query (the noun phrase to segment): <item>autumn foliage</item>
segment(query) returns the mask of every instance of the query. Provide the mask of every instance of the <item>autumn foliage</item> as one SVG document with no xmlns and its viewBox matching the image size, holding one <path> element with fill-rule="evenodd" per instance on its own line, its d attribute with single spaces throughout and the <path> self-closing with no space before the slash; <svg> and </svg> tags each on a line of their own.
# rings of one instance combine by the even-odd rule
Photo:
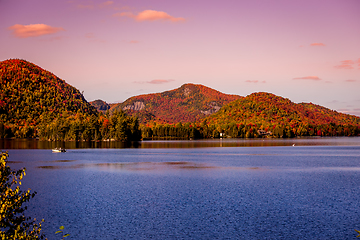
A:
<svg viewBox="0 0 360 240">
<path fill-rule="evenodd" d="M 0 138 L 6 137 L 27 138 L 38 137 L 42 139 L 57 140 L 91 140 L 114 139 L 123 141 L 140 140 L 138 122 L 135 117 L 129 117 L 121 111 L 119 111 L 111 117 L 99 114 L 93 106 L 87 102 L 82 94 L 76 89 L 51 73 L 25 60 L 13 59 L 0 62 L 0 83 L 1 87 L 0 98 Z"/>
<path fill-rule="evenodd" d="M 288 99 L 269 93 L 260 92 L 254 93 L 244 98 L 232 102 L 221 109 L 216 113 L 204 119 L 207 125 L 220 125 L 224 132 L 231 125 L 251 127 L 256 137 L 258 129 L 273 133 L 271 135 L 276 137 L 313 136 L 355 136 L 359 134 L 360 118 L 355 116 L 336 112 L 321 106 L 310 103 L 303 103 L 297 104 L 292 102 Z"/>
<path fill-rule="evenodd" d="M 91 114 L 97 111 L 87 102 L 79 91 L 51 73 L 31 63 L 24 60 L 14 59 L 0 62 L 0 84 L 1 88 L 0 95 L 0 121 L 8 128 L 14 128 L 22 135 L 20 131 L 27 132 L 27 135 L 33 135 L 34 129 L 44 115 L 48 115 L 53 117 L 62 112 L 67 112 L 76 113 L 77 111 L 86 112 Z"/>
<path fill-rule="evenodd" d="M 100 100 L 91 101 L 90 104 L 95 107 L 98 111 L 105 113 L 107 109 L 108 110 L 110 109 L 110 105 L 108 104 L 104 101 L 99 99 Z"/>
<path fill-rule="evenodd" d="M 180 88 L 160 93 L 150 94 L 146 94 L 132 97 L 127 100 L 112 107 L 110 111 L 118 110 L 121 109 L 127 111 L 129 114 L 138 116 L 142 124 L 149 123 L 151 120 L 158 123 L 162 123 L 175 124 L 179 122 L 184 123 L 198 121 L 207 116 L 215 112 L 224 105 L 242 97 L 234 95 L 225 94 L 202 85 L 192 84 L 183 84 Z"/>
<path fill-rule="evenodd" d="M 143 119 L 142 133 L 144 138 L 163 138 L 167 139 L 176 138 L 200 138 L 229 137 L 238 138 L 316 136 L 357 136 L 360 132 L 360 117 L 340 113 L 312 103 L 304 103 L 296 104 L 285 98 L 264 92 L 254 93 L 244 97 L 237 96 L 235 100 L 213 111 L 211 115 L 203 114 L 205 107 L 211 106 L 225 96 L 233 96 L 220 93 L 200 85 L 185 84 L 180 88 L 172 91 L 156 94 L 143 95 L 131 98 L 120 106 L 128 106 L 132 103 L 141 101 L 146 104 L 143 110 L 130 110 L 132 115 L 136 115 Z M 184 94 L 189 87 L 200 90 L 195 91 L 194 95 Z M 210 95 L 210 100 L 204 101 L 206 94 L 202 95 L 198 93 L 205 92 Z M 197 111 L 198 115 L 187 116 Z M 185 102 L 190 102 L 190 104 L 183 108 Z M 158 108 L 152 107 L 154 103 L 158 104 Z"/>
<path fill-rule="evenodd" d="M 224 137 L 242 138 L 261 137 L 331 136 L 358 136 L 360 132 L 360 117 L 340 113 L 312 103 L 293 103 L 288 99 L 269 93 L 260 92 L 251 94 L 245 97 L 225 94 L 202 85 L 190 84 L 185 84 L 176 89 L 159 93 L 141 95 L 132 97 L 122 103 L 116 104 L 108 104 L 100 99 L 89 104 L 78 90 L 57 77 L 53 74 L 35 65 L 24 60 L 13 59 L 0 62 L 0 138 L 14 137 L 19 138 L 39 137 L 40 139 L 55 140 L 104 140 L 111 139 L 123 141 L 138 140 L 142 138 L 181 138 L 186 139 Z"/>
<path fill-rule="evenodd" d="M 25 175 L 25 168 L 18 170 L 11 169 L 8 165 L 8 153 L 0 152 L 0 239 L 42 239 L 45 237 L 41 232 L 41 222 L 37 223 L 35 219 L 31 219 L 31 217 L 26 217 L 24 212 L 25 212 L 27 208 L 26 203 L 36 195 L 36 191 L 31 193 L 29 188 L 26 192 L 20 190 L 21 180 Z"/>
</svg>

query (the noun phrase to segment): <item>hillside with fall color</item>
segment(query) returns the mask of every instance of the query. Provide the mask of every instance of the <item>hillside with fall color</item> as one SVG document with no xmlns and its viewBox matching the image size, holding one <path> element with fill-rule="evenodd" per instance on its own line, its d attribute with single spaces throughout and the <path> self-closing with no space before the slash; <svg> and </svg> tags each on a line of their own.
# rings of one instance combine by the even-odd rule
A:
<svg viewBox="0 0 360 240">
<path fill-rule="evenodd" d="M 254 93 L 245 97 L 232 102 L 222 108 L 218 112 L 202 120 L 209 125 L 234 125 L 251 126 L 254 131 L 260 129 L 266 132 L 276 133 L 277 130 L 281 131 L 282 136 L 284 131 L 289 136 L 312 136 L 317 135 L 321 136 L 326 135 L 332 136 L 343 135 L 356 135 L 356 133 L 352 134 L 343 131 L 358 131 L 360 124 L 360 118 L 352 115 L 340 113 L 312 103 L 303 103 L 297 104 L 292 102 L 288 99 L 270 93 L 261 92 Z"/>
<path fill-rule="evenodd" d="M 192 84 L 184 84 L 179 88 L 161 93 L 147 94 L 132 97 L 123 102 L 114 106 L 109 110 L 113 112 L 116 110 L 123 110 L 129 113 L 129 114 L 138 116 L 142 123 L 146 124 L 150 121 L 173 124 L 173 123 L 184 122 L 193 122 L 201 120 L 203 118 L 216 112 L 223 106 L 241 97 L 237 95 L 233 95 L 225 94 L 202 85 Z"/>
<path fill-rule="evenodd" d="M 96 108 L 97 111 L 105 113 L 103 112 L 105 112 L 110 109 L 110 105 L 104 101 L 99 99 L 97 100 L 96 100 L 89 102 L 92 106 Z"/>
<path fill-rule="evenodd" d="M 225 94 L 202 85 L 190 84 L 185 84 L 176 89 L 159 93 L 135 96 L 119 104 L 109 104 L 101 100 L 93 101 L 90 105 L 78 90 L 53 74 L 28 61 L 15 59 L 0 62 L 0 138 L 37 138 L 49 140 L 107 140 L 132 141 L 144 138 L 180 138 L 185 139 L 227 137 L 239 138 L 264 137 L 326 136 L 360 136 L 360 117 L 340 113 L 312 103 L 294 103 L 288 99 L 269 93 L 261 92 L 251 94 L 245 97 Z"/>
<path fill-rule="evenodd" d="M 78 111 L 91 113 L 95 113 L 95 108 L 90 105 L 84 98 L 82 94 L 78 90 L 67 83 L 50 72 L 45 70 L 34 64 L 24 60 L 14 59 L 0 62 L 0 84 L 1 88 L 0 97 L 0 121 L 20 125 L 31 124 L 36 125 L 42 115 L 46 114 L 55 115 L 64 111 L 74 113 Z"/>
<path fill-rule="evenodd" d="M 360 118 L 352 115 L 340 113 L 312 103 L 294 103 L 288 99 L 270 93 L 260 92 L 251 94 L 241 99 L 232 102 L 225 106 L 216 113 L 205 119 L 209 123 L 227 123 L 231 122 L 244 123 L 263 123 L 261 122 L 274 123 L 278 122 L 285 123 L 289 123 L 290 125 L 299 124 L 328 124 L 332 123 L 337 124 L 360 124 Z"/>
<path fill-rule="evenodd" d="M 82 94 L 78 90 L 50 72 L 45 70 L 38 66 L 25 60 L 12 59 L 0 62 L 0 138 L 37 138 L 51 140 L 90 140 L 113 139 L 124 141 L 135 140 L 139 140 L 141 135 L 137 119 L 129 117 L 124 112 L 119 112 L 110 117 L 106 117 L 98 113 L 95 108 L 87 102 Z M 101 105 L 103 102 L 96 102 Z"/>
</svg>

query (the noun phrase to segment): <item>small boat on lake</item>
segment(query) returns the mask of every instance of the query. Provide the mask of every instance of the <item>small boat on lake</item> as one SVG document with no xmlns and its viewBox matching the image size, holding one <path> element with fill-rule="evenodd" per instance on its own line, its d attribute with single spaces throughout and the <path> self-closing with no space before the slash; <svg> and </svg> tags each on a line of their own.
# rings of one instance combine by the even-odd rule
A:
<svg viewBox="0 0 360 240">
<path fill-rule="evenodd" d="M 66 149 L 62 148 L 55 148 L 51 150 L 53 151 L 51 152 L 66 152 Z"/>
</svg>

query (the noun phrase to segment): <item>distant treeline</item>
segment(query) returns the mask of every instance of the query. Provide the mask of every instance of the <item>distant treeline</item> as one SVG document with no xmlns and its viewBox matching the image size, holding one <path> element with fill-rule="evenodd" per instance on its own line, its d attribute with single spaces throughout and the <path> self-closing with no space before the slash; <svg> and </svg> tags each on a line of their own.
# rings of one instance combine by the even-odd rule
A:
<svg viewBox="0 0 360 240">
<path fill-rule="evenodd" d="M 112 114 L 106 113 L 91 114 L 79 112 L 74 115 L 66 111 L 55 116 L 44 114 L 39 118 L 39 124 L 35 125 L 26 125 L 5 124 L 0 122 L 0 138 L 38 138 L 42 140 L 86 141 L 99 140 L 138 141 L 142 139 L 201 139 L 225 137 L 238 138 L 257 138 L 261 137 L 288 138 L 300 136 L 358 136 L 360 132 L 359 126 L 353 125 L 338 125 L 333 123 L 318 125 L 314 125 L 305 123 L 294 126 L 283 124 L 272 125 L 268 124 L 264 125 L 251 123 L 207 124 L 205 120 L 201 123 L 158 124 L 154 123 L 140 126 L 137 117 L 128 116 L 124 111 L 117 111 Z"/>
<path fill-rule="evenodd" d="M 104 140 L 131 141 L 137 141 L 141 139 L 141 132 L 138 120 L 136 117 L 127 116 L 123 111 L 115 112 L 110 116 L 101 113 L 92 115 L 85 113 L 79 111 L 76 115 L 70 115 L 67 111 L 54 118 L 47 114 L 42 115 L 39 123 L 37 126 L 29 125 L 20 126 L 12 124 L 7 126 L 0 122 L 0 138 L 9 138 L 13 137 L 18 138 L 35 138 L 37 137 L 42 140 L 86 141 L 97 140 Z"/>
<path fill-rule="evenodd" d="M 360 133 L 360 129 L 358 126 L 348 125 L 324 124 L 315 126 L 310 124 L 305 124 L 301 125 L 296 128 L 293 128 L 288 125 L 273 125 L 264 129 L 261 125 L 249 123 L 250 124 L 240 124 L 232 123 L 223 125 L 217 124 L 209 124 L 203 123 L 199 124 L 193 123 L 189 123 L 183 124 L 179 123 L 174 125 L 164 124 L 155 124 L 151 126 L 142 126 L 142 134 L 143 138 L 151 139 L 164 138 L 200 139 L 205 138 L 217 138 L 221 137 L 242 138 L 256 138 L 263 137 L 286 138 L 290 138 L 300 136 L 358 136 Z"/>
</svg>

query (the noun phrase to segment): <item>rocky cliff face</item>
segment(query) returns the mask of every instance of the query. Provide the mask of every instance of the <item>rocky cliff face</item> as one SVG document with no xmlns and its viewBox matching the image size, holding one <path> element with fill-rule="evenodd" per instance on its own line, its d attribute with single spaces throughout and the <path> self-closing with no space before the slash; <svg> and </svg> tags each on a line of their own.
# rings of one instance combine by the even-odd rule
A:
<svg viewBox="0 0 360 240">
<path fill-rule="evenodd" d="M 127 105 L 123 107 L 123 110 L 131 110 L 140 111 L 144 109 L 145 109 L 145 105 L 144 103 L 140 101 L 137 101 L 132 104 L 128 105 Z"/>
</svg>

